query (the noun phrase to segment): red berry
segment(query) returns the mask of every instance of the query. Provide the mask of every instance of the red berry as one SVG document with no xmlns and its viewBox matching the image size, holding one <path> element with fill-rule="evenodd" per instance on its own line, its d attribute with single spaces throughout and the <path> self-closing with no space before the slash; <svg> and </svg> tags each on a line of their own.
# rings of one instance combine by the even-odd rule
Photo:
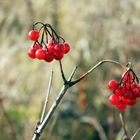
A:
<svg viewBox="0 0 140 140">
<path fill-rule="evenodd" d="M 109 80 L 108 86 L 110 90 L 115 90 L 116 86 L 117 88 L 118 82 L 117 80 L 111 80 L 110 82 Z"/>
<path fill-rule="evenodd" d="M 132 100 L 136 100 L 136 98 L 137 98 L 133 92 L 132 92 L 130 93 L 129 94 L 129 98 L 128 99 Z"/>
<path fill-rule="evenodd" d="M 55 57 L 51 54 L 47 52 L 46 55 L 45 59 L 43 59 L 47 62 L 51 62 L 54 58 Z"/>
<path fill-rule="evenodd" d="M 130 82 L 126 82 L 125 85 L 126 89 L 130 90 L 131 88 L 131 83 Z"/>
<path fill-rule="evenodd" d="M 41 49 L 41 46 L 37 44 L 36 43 L 33 47 L 36 52 L 38 49 Z"/>
<path fill-rule="evenodd" d="M 28 36 L 30 40 L 34 41 L 38 40 L 39 36 L 39 32 L 36 30 L 31 30 L 28 35 Z"/>
<path fill-rule="evenodd" d="M 137 88 L 133 88 L 132 90 L 134 94 L 137 94 L 139 91 L 139 89 Z"/>
<path fill-rule="evenodd" d="M 56 44 L 54 48 L 56 54 L 57 53 L 62 53 L 60 54 L 64 53 L 64 45 L 62 44 Z"/>
<path fill-rule="evenodd" d="M 48 47 L 48 51 L 50 54 L 54 54 L 55 52 L 55 48 L 54 50 L 55 44 L 49 44 Z"/>
<path fill-rule="evenodd" d="M 47 58 L 46 57 L 46 51 L 42 49 L 38 49 L 35 54 L 36 54 L 36 58 L 40 60 Z"/>
<path fill-rule="evenodd" d="M 138 84 L 134 83 L 131 84 L 131 87 L 132 91 L 134 88 L 138 88 Z"/>
<path fill-rule="evenodd" d="M 133 93 L 136 98 L 140 98 L 140 87 L 138 86 L 137 90 L 135 89 L 133 89 Z"/>
<path fill-rule="evenodd" d="M 55 43 L 55 41 L 53 40 L 49 40 L 48 43 L 48 45 L 54 45 Z"/>
<path fill-rule="evenodd" d="M 124 86 L 123 87 L 122 85 L 121 90 L 123 96 L 127 91 L 126 87 Z"/>
<path fill-rule="evenodd" d="M 125 110 L 127 106 L 123 103 L 120 103 L 120 104 L 116 106 L 118 110 L 123 111 Z"/>
<path fill-rule="evenodd" d="M 127 99 L 124 97 L 122 97 L 122 101 L 127 105 L 133 106 L 132 105 L 136 104 L 136 100 L 133 100 Z"/>
<path fill-rule="evenodd" d="M 127 89 L 123 94 L 123 95 L 126 99 L 130 99 L 131 98 L 131 94 Z"/>
<path fill-rule="evenodd" d="M 116 94 L 114 95 L 121 96 L 122 94 L 122 92 L 120 87 L 117 87 L 114 92 Z"/>
<path fill-rule="evenodd" d="M 47 47 L 48 46 L 43 46 L 43 48 L 42 49 L 46 51 L 48 50 Z"/>
<path fill-rule="evenodd" d="M 130 100 L 128 99 L 127 101 L 129 106 L 132 106 L 136 104 L 136 100 Z"/>
<path fill-rule="evenodd" d="M 63 57 L 63 53 L 55 53 L 54 56 L 55 60 L 61 60 Z"/>
<path fill-rule="evenodd" d="M 119 96 L 118 96 L 114 94 L 110 96 L 109 99 L 109 103 L 113 105 L 118 105 L 120 103 L 120 99 Z"/>
<path fill-rule="evenodd" d="M 70 47 L 68 43 L 64 43 L 64 53 L 66 54 L 70 51 Z"/>
<path fill-rule="evenodd" d="M 33 49 L 35 48 L 30 48 L 28 52 L 29 57 L 33 59 L 37 58 L 36 57 L 35 52 L 37 52 Z"/>
<path fill-rule="evenodd" d="M 136 99 L 137 98 L 140 98 L 140 90 L 139 92 L 135 94 Z"/>
<path fill-rule="evenodd" d="M 132 71 L 128 71 L 122 75 L 123 80 L 124 84 L 126 82 L 131 83 L 133 80 L 133 72 Z"/>
</svg>

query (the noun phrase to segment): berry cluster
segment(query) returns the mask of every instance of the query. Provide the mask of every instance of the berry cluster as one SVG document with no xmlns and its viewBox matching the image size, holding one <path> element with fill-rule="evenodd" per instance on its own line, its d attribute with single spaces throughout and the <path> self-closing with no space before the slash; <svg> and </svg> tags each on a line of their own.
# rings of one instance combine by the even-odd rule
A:
<svg viewBox="0 0 140 140">
<path fill-rule="evenodd" d="M 140 98 L 140 87 L 139 80 L 135 73 L 134 73 L 132 69 L 129 69 L 129 70 L 125 72 L 122 76 L 121 80 L 119 83 L 117 80 L 113 80 L 109 81 L 108 86 L 111 91 L 113 91 L 113 93 L 109 98 L 109 102 L 111 105 L 115 105 L 116 106 L 118 110 L 124 110 L 128 107 L 126 106 L 132 106 L 136 104 L 137 97 L 138 98 Z"/>
<path fill-rule="evenodd" d="M 53 28 L 49 24 L 45 24 L 38 22 L 33 25 L 33 29 L 29 32 L 28 36 L 30 40 L 34 41 L 33 45 L 30 48 L 28 52 L 29 57 L 33 59 L 37 58 L 37 59 L 41 60 L 45 60 L 46 62 L 50 62 L 55 59 L 56 60 L 61 60 L 63 58 L 64 54 L 67 54 L 70 50 L 70 45 L 67 43 L 65 43 L 65 40 L 57 34 Z M 36 25 L 41 24 L 41 26 L 39 30 L 36 30 L 34 29 Z"/>
</svg>

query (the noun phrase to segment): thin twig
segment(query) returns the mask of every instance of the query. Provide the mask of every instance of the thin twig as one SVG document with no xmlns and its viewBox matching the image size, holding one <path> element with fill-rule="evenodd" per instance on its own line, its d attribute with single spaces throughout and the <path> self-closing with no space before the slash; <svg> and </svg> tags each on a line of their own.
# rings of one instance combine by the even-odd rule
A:
<svg viewBox="0 0 140 140">
<path fill-rule="evenodd" d="M 101 61 L 95 65 L 89 70 L 85 73 L 78 79 L 72 82 L 71 85 L 72 86 L 79 82 L 87 76 L 94 70 L 104 63 L 108 62 L 109 63 L 113 63 L 118 65 L 122 67 L 124 67 L 122 64 L 116 61 L 110 60 L 103 60 Z"/>
<path fill-rule="evenodd" d="M 49 97 L 52 84 L 53 72 L 52 70 L 50 77 L 48 88 L 46 96 L 44 105 L 43 110 L 41 115 L 40 124 L 41 124 L 44 118 L 46 110 L 48 103 L 48 101 Z"/>
<path fill-rule="evenodd" d="M 140 128 L 139 127 L 132 137 L 131 140 L 135 140 L 134 139 L 139 132 L 140 132 Z"/>
<path fill-rule="evenodd" d="M 48 112 L 42 123 L 38 126 L 36 130 L 32 139 L 33 140 L 38 140 L 46 125 L 47 125 L 53 114 L 59 104 L 61 100 L 65 94 L 69 87 L 69 84 L 68 86 L 67 84 L 63 86 L 56 99 L 51 107 Z"/>
<path fill-rule="evenodd" d="M 70 83 L 72 82 L 68 81 L 67 84 L 64 84 L 57 97 L 53 104 L 49 110 L 46 116 L 43 121 L 37 128 L 33 136 L 32 140 L 38 140 L 45 127 L 48 123 L 55 110 L 59 104 L 61 100 L 67 91 L 69 87 L 70 89 Z M 71 73 L 69 78 L 67 79 L 70 79 L 73 72 L 72 70 L 72 73 Z M 61 63 L 60 64 L 62 67 Z"/>
<path fill-rule="evenodd" d="M 65 85 L 67 81 L 65 77 L 62 65 L 61 61 L 59 61 L 61 73 L 64 83 Z"/>
<path fill-rule="evenodd" d="M 130 140 L 130 139 L 127 132 L 125 124 L 124 116 L 123 115 L 121 111 L 119 117 L 120 115 L 120 119 L 121 123 L 124 133 L 123 140 Z"/>
<path fill-rule="evenodd" d="M 74 76 L 75 73 L 77 69 L 77 65 L 73 70 L 71 74 L 69 79 L 67 80 L 70 81 L 71 81 Z"/>
</svg>

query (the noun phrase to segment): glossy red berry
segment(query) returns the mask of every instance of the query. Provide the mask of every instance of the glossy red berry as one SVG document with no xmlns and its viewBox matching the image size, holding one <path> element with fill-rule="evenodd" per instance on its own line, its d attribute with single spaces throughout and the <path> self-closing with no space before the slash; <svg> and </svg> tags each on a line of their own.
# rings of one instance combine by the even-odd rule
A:
<svg viewBox="0 0 140 140">
<path fill-rule="evenodd" d="M 108 87 L 112 90 L 114 94 L 110 96 L 109 101 L 110 104 L 115 105 L 116 105 L 117 109 L 120 110 L 124 110 L 128 107 L 126 106 L 132 106 L 136 104 L 137 98 L 139 98 L 140 96 L 140 86 L 138 77 L 136 76 L 132 69 L 128 70 L 127 72 L 122 75 L 122 80 L 121 78 L 119 85 L 116 80 L 112 80 L 109 82 Z"/>
<path fill-rule="evenodd" d="M 70 47 L 68 43 L 64 43 L 64 53 L 66 54 L 70 51 Z"/>
<path fill-rule="evenodd" d="M 64 53 L 64 45 L 62 44 L 56 44 L 54 48 L 56 54 L 57 53 L 58 55 L 58 53 L 62 53 L 60 54 Z"/>
<path fill-rule="evenodd" d="M 117 80 L 111 80 L 110 82 L 109 80 L 108 86 L 110 90 L 115 90 L 116 86 L 117 88 L 118 82 Z"/>
<path fill-rule="evenodd" d="M 29 57 L 33 59 L 34 59 L 36 58 L 36 54 L 35 56 L 36 50 L 35 52 L 34 48 L 30 48 L 28 52 Z"/>
<path fill-rule="evenodd" d="M 119 109 L 117 110 L 124 111 L 126 109 L 127 105 L 123 104 L 125 103 L 121 103 L 118 105 L 115 106 Z"/>
<path fill-rule="evenodd" d="M 113 105 L 118 105 L 120 103 L 120 99 L 119 96 L 118 96 L 114 94 L 110 96 L 109 99 L 109 103 Z"/>
<path fill-rule="evenodd" d="M 120 96 L 123 94 L 121 88 L 119 87 L 117 87 L 114 92 L 115 95 Z"/>
<path fill-rule="evenodd" d="M 55 41 L 53 39 L 48 41 L 48 45 L 54 45 L 55 43 Z"/>
<path fill-rule="evenodd" d="M 36 54 L 36 58 L 40 60 L 47 58 L 46 57 L 46 51 L 42 49 L 38 49 L 35 54 Z"/>
<path fill-rule="evenodd" d="M 128 105 L 132 106 L 136 104 L 136 100 L 133 100 L 127 99 L 124 97 L 122 97 L 122 101 L 127 105 Z"/>
<path fill-rule="evenodd" d="M 55 48 L 54 50 L 55 44 L 49 44 L 47 48 L 48 48 L 48 52 L 51 54 L 54 54 L 55 52 Z"/>
<path fill-rule="evenodd" d="M 131 83 L 133 80 L 133 72 L 131 71 L 129 71 L 127 72 L 122 75 L 123 81 L 125 84 L 126 82 Z"/>
<path fill-rule="evenodd" d="M 63 53 L 55 53 L 54 56 L 55 60 L 61 60 L 63 57 Z"/>
<path fill-rule="evenodd" d="M 38 49 L 41 49 L 41 46 L 37 44 L 36 43 L 33 47 L 36 52 Z"/>
<path fill-rule="evenodd" d="M 39 36 L 39 32 L 36 30 L 31 30 L 28 35 L 28 36 L 30 40 L 34 41 L 38 40 Z"/>
<path fill-rule="evenodd" d="M 47 62 L 51 62 L 54 58 L 54 55 L 51 54 L 47 52 L 46 55 L 45 59 L 43 59 Z"/>
<path fill-rule="evenodd" d="M 42 49 L 46 51 L 48 50 L 47 46 L 43 46 L 43 48 Z"/>
</svg>

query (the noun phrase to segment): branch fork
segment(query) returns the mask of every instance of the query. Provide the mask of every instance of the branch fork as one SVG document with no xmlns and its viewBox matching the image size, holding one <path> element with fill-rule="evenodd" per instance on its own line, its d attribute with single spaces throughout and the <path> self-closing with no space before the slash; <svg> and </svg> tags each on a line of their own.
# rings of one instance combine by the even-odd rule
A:
<svg viewBox="0 0 140 140">
<path fill-rule="evenodd" d="M 33 140 L 39 140 L 40 137 L 45 127 L 46 127 L 54 112 L 58 106 L 61 100 L 66 93 L 68 89 L 76 84 L 93 72 L 94 70 L 100 66 L 105 63 L 112 63 L 120 66 L 124 68 L 124 66 L 120 63 L 116 61 L 110 60 L 103 60 L 101 61 L 96 64 L 90 69 L 80 77 L 78 79 L 74 80 L 72 80 L 76 72 L 77 68 L 77 66 L 74 68 L 70 75 L 68 79 L 66 79 L 63 69 L 61 61 L 59 61 L 60 68 L 61 74 L 64 84 L 56 98 L 54 102 L 47 113 L 46 115 L 46 108 L 47 106 L 50 93 L 50 91 L 52 83 L 53 71 L 50 77 L 48 89 L 44 105 L 41 117 L 39 122 L 38 123 L 32 139 Z"/>
</svg>

